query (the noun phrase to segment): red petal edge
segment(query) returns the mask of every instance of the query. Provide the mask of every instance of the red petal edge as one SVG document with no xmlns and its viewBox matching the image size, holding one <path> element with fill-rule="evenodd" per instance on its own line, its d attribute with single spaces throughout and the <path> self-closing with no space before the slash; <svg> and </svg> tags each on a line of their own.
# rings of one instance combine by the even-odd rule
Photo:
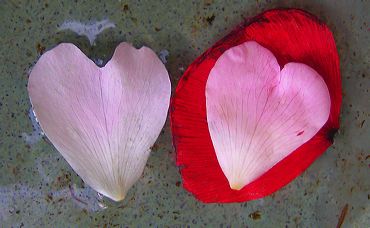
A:
<svg viewBox="0 0 370 228">
<path fill-rule="evenodd" d="M 195 195 L 198 200 L 207 203 L 223 202 L 222 203 L 247 201 L 264 197 L 278 190 L 290 182 L 300 174 L 332 144 L 333 136 L 339 127 L 339 117 L 342 98 L 340 72 L 338 55 L 333 35 L 327 26 L 312 15 L 304 11 L 296 9 L 277 9 L 265 12 L 245 22 L 205 52 L 190 65 L 180 80 L 171 103 L 171 124 L 173 135 L 173 140 L 177 153 L 177 165 L 180 166 L 184 188 Z M 205 88 L 208 76 L 216 61 L 225 50 L 250 40 L 254 40 L 274 53 L 280 65 L 284 65 L 288 62 L 299 62 L 304 63 L 315 69 L 324 79 L 328 87 L 331 98 L 331 109 L 328 121 L 315 136 L 269 170 L 259 178 L 238 191 L 230 189 L 228 182 L 221 169 L 217 160 L 208 129 L 206 117 Z"/>
</svg>

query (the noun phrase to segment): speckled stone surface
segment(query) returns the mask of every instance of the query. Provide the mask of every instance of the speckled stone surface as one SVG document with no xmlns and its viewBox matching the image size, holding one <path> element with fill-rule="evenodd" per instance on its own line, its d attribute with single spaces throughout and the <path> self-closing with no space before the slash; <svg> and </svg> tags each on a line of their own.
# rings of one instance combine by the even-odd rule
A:
<svg viewBox="0 0 370 228">
<path fill-rule="evenodd" d="M 62 1 L 40 0 L 36 1 L 4 0 L 0 2 L 0 135 L 0 225 L 6 227 L 91 227 L 95 226 L 164 227 L 247 227 L 334 227 L 343 219 L 343 227 L 370 227 L 370 77 L 369 73 L 370 57 L 370 2 L 365 0 L 311 1 L 224 1 L 220 0 L 188 1 L 161 1 L 157 0 L 125 1 Z M 181 187 L 181 179 L 174 161 L 175 154 L 171 141 L 170 129 L 167 123 L 150 157 L 142 177 L 130 191 L 126 199 L 120 203 L 114 203 L 97 195 L 90 187 L 85 185 L 46 138 L 41 136 L 30 114 L 30 104 L 26 88 L 29 71 L 42 53 L 61 42 L 72 42 L 82 49 L 89 57 L 103 64 L 110 58 L 116 45 L 122 41 L 128 41 L 139 47 L 143 45 L 149 46 L 158 53 L 169 53 L 166 65 L 169 71 L 174 89 L 182 73 L 193 60 L 245 18 L 275 7 L 297 7 L 311 12 L 327 23 L 334 33 L 340 56 L 344 96 L 342 110 L 341 128 L 335 139 L 334 145 L 297 179 L 271 196 L 251 202 L 231 204 L 203 204 L 199 202 Z M 86 23 L 106 19 L 116 26 L 104 30 L 91 46 L 88 39 L 71 31 L 59 29 L 64 22 L 78 21 Z"/>
</svg>

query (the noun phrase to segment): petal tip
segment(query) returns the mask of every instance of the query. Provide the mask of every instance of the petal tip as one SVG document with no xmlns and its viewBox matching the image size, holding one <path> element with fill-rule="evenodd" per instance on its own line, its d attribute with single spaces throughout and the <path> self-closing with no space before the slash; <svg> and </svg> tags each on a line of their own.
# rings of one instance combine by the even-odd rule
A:
<svg viewBox="0 0 370 228">
<path fill-rule="evenodd" d="M 126 196 L 125 194 L 119 194 L 117 195 L 113 195 L 115 196 L 110 197 L 108 197 L 116 202 L 119 202 L 124 200 Z"/>
<path fill-rule="evenodd" d="M 233 191 L 234 190 L 238 191 L 241 190 L 244 186 L 245 185 L 240 182 L 237 182 L 237 181 L 235 182 L 229 182 L 230 187 Z"/>
</svg>

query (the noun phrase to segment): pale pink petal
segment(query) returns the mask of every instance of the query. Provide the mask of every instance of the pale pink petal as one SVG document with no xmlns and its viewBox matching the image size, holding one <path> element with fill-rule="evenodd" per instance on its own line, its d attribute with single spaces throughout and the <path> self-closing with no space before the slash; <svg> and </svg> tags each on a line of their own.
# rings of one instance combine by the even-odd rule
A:
<svg viewBox="0 0 370 228">
<path fill-rule="evenodd" d="M 168 109 L 171 90 L 169 76 L 163 64 L 151 49 L 144 47 L 138 50 L 126 43 L 121 43 L 116 49 L 112 58 L 103 68 L 99 68 L 76 47 L 72 44 L 61 44 L 43 55 L 32 70 L 29 80 L 28 89 L 32 105 L 42 128 L 46 135 L 71 166 L 81 177 L 88 184 L 97 191 L 117 201 L 123 199 L 128 190 L 140 177 L 150 152 L 150 148 L 156 140 L 165 122 Z"/>
<path fill-rule="evenodd" d="M 321 76 L 309 66 L 299 63 L 287 63 L 281 71 L 277 60 L 270 51 L 253 41 L 249 41 L 228 50 L 219 58 L 210 73 L 206 86 L 206 109 L 208 126 L 219 164 L 229 182 L 231 188 L 238 190 L 255 180 L 296 149 L 313 137 L 326 122 L 330 111 L 330 96 L 326 85 Z"/>
</svg>

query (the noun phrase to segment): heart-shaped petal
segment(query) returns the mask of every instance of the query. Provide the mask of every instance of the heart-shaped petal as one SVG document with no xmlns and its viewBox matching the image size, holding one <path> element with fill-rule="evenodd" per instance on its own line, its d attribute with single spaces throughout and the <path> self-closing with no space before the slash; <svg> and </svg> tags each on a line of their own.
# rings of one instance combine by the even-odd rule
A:
<svg viewBox="0 0 370 228">
<path fill-rule="evenodd" d="M 180 169 L 184 188 L 193 194 L 198 200 L 208 203 L 242 202 L 267 196 L 285 186 L 310 166 L 333 142 L 333 138 L 339 127 L 339 118 L 342 99 L 339 60 L 334 38 L 328 26 L 310 13 L 296 9 L 273 9 L 262 13 L 252 18 L 248 18 L 223 38 L 218 41 L 195 60 L 188 68 L 179 82 L 171 102 L 171 125 L 174 144 L 177 154 L 176 162 Z M 330 113 L 327 122 L 313 137 L 275 165 L 254 181 L 237 191 L 230 188 L 229 182 L 220 166 L 209 131 L 206 107 L 206 83 L 217 60 L 224 52 L 247 41 L 255 41 L 273 53 L 282 69 L 289 62 L 303 63 L 309 66 L 321 75 L 330 93 Z"/>
<path fill-rule="evenodd" d="M 138 50 L 126 43 L 121 43 L 116 49 L 112 58 L 104 67 L 99 68 L 76 47 L 72 44 L 61 44 L 44 54 L 37 63 L 30 74 L 28 88 L 32 106 L 43 130 L 48 138 L 82 179 L 95 190 L 116 201 L 122 200 L 130 187 L 136 182 L 141 175 L 149 155 L 150 149 L 156 140 L 166 120 L 171 90 L 169 76 L 163 64 L 151 49 L 144 47 Z"/>
<path fill-rule="evenodd" d="M 240 45 L 230 48 L 219 57 L 210 73 L 206 86 L 206 104 L 207 120 L 210 134 L 220 166 L 228 180 L 232 189 L 239 190 L 259 177 L 276 164 L 314 136 L 322 127 L 328 119 L 330 111 L 330 97 L 328 89 L 323 79 L 317 72 L 307 65 L 299 63 L 287 63 L 280 72 L 280 67 L 275 57 L 270 51 L 253 41 L 249 41 Z"/>
</svg>

